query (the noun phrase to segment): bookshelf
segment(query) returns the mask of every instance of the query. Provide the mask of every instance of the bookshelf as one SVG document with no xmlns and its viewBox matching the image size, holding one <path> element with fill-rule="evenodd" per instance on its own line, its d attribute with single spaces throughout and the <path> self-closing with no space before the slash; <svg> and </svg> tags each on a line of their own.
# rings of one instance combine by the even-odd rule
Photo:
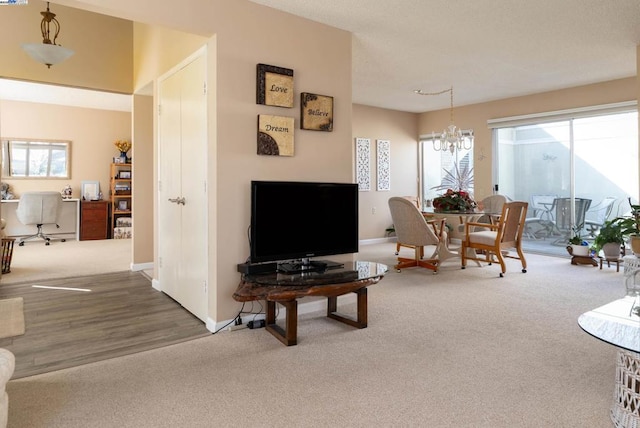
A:
<svg viewBox="0 0 640 428">
<path fill-rule="evenodd" d="M 132 215 L 132 164 L 128 163 L 111 163 L 110 197 L 111 205 L 111 215 L 110 228 L 113 238 L 127 238 L 131 237 L 131 223 L 130 219 Z"/>
</svg>

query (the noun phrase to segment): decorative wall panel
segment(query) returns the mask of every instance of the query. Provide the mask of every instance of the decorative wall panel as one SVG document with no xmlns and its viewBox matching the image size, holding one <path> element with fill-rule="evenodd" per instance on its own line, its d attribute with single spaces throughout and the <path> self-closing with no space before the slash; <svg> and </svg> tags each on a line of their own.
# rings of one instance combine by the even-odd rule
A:
<svg viewBox="0 0 640 428">
<path fill-rule="evenodd" d="M 370 178 L 370 139 L 362 138 L 356 138 L 356 175 L 359 191 L 368 191 L 371 189 Z"/>
<path fill-rule="evenodd" d="M 377 140 L 377 191 L 390 191 L 390 140 Z"/>
</svg>

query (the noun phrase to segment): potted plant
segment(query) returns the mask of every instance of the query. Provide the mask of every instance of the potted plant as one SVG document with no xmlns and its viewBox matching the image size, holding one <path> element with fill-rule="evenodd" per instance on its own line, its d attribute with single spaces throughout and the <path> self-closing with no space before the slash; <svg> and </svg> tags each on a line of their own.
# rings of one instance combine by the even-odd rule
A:
<svg viewBox="0 0 640 428">
<path fill-rule="evenodd" d="M 611 221 L 621 226 L 621 232 L 623 236 L 628 236 L 630 245 L 633 253 L 637 256 L 640 256 L 640 205 L 635 205 L 631 203 L 631 198 L 628 198 L 629 204 L 631 208 L 631 213 L 628 215 L 616 218 Z"/>
<path fill-rule="evenodd" d="M 580 233 L 581 228 L 573 228 L 573 236 L 569 239 L 567 249 L 570 255 L 575 256 L 589 256 L 590 250 L 589 245 L 587 241 L 583 240 Z"/>
<path fill-rule="evenodd" d="M 624 236 L 622 232 L 622 226 L 617 222 L 613 220 L 607 220 L 600 229 L 594 240 L 594 245 L 596 252 L 602 250 L 606 259 L 611 260 L 617 260 L 620 256 L 621 245 L 624 244 Z"/>
</svg>

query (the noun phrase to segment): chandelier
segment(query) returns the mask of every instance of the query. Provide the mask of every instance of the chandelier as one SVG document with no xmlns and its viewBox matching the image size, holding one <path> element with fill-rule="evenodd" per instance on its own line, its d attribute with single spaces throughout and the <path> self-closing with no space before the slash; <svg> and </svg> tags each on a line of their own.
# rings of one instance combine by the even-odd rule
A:
<svg viewBox="0 0 640 428">
<path fill-rule="evenodd" d="M 73 50 L 68 49 L 56 44 L 56 40 L 60 31 L 60 25 L 55 16 L 57 15 L 49 11 L 49 2 L 47 2 L 47 10 L 42 12 L 41 31 L 43 39 L 42 43 L 23 44 L 22 47 L 25 52 L 38 62 L 47 65 L 48 68 L 65 60 L 74 54 Z M 51 38 L 52 34 L 51 26 L 53 23 L 53 38 Z"/>
<path fill-rule="evenodd" d="M 415 93 L 420 95 L 435 96 L 450 92 L 450 125 L 440 134 L 433 134 L 433 146 L 434 150 L 441 151 L 449 150 L 453 154 L 457 150 L 463 149 L 468 150 L 472 149 L 473 139 L 473 131 L 469 130 L 464 131 L 455 127 L 453 117 L 453 87 L 439 92 L 431 93 L 425 92 L 419 89 L 414 91 Z"/>
</svg>

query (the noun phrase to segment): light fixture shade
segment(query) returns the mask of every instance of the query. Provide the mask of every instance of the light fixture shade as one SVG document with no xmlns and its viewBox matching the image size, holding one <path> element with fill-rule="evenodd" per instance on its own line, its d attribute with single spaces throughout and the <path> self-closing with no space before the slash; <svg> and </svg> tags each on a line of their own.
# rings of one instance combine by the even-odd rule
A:
<svg viewBox="0 0 640 428">
<path fill-rule="evenodd" d="M 22 49 L 36 61 L 45 64 L 49 67 L 59 63 L 69 58 L 74 54 L 73 50 L 58 45 L 41 43 L 32 43 L 28 44 L 22 44 Z"/>
</svg>

